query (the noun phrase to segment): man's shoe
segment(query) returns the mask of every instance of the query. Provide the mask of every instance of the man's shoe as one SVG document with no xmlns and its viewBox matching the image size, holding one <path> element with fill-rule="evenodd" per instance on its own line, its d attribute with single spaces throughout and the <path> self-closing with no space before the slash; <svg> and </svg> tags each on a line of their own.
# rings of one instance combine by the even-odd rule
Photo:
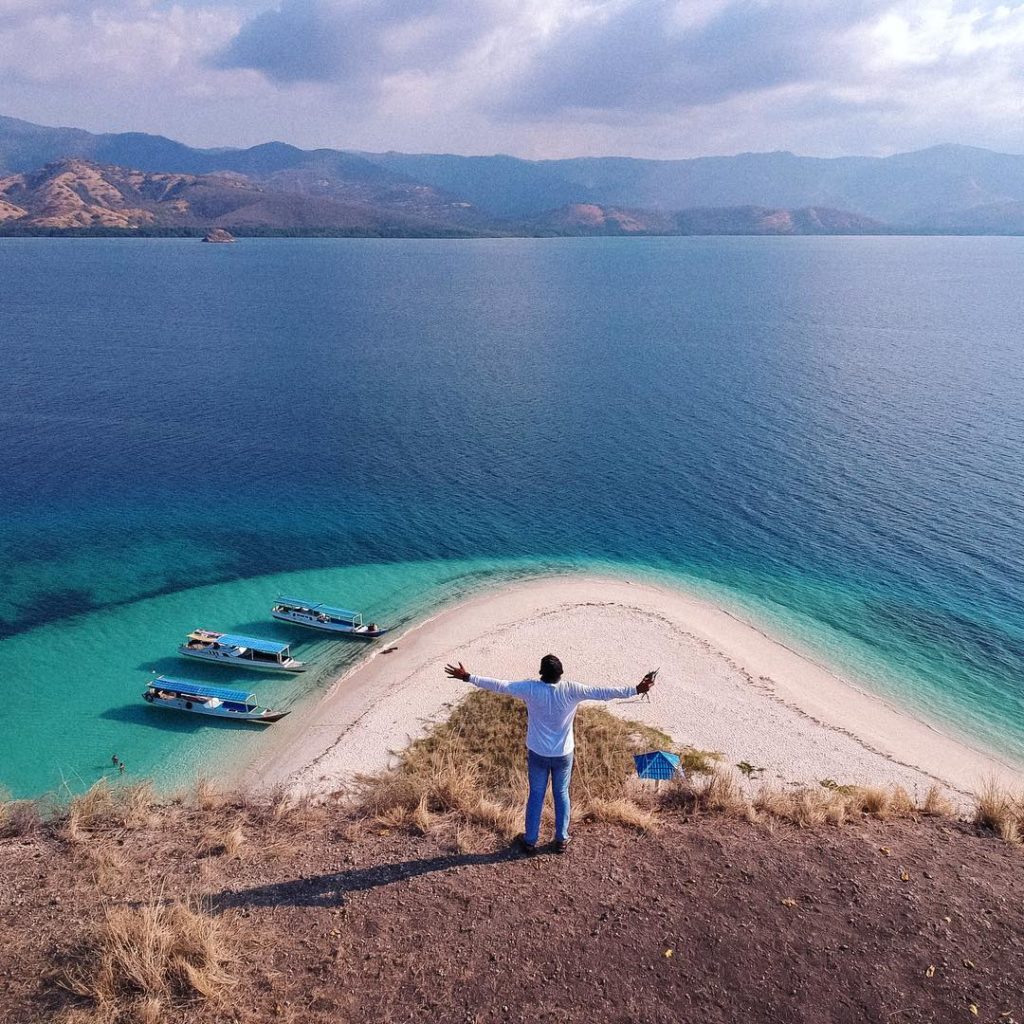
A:
<svg viewBox="0 0 1024 1024">
<path fill-rule="evenodd" d="M 569 837 L 563 840 L 556 840 L 553 845 L 554 852 L 558 854 L 564 854 L 567 850 L 570 841 Z"/>
<path fill-rule="evenodd" d="M 526 840 L 525 835 L 521 835 L 517 837 L 517 844 L 520 852 L 527 856 L 535 856 L 537 852 L 537 848 L 536 844 L 530 843 Z"/>
</svg>

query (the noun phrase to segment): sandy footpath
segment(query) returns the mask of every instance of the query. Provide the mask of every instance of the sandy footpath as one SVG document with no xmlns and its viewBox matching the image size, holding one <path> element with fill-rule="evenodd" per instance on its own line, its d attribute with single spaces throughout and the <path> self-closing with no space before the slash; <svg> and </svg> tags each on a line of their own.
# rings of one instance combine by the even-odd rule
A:
<svg viewBox="0 0 1024 1024">
<path fill-rule="evenodd" d="M 975 792 L 988 776 L 1020 784 L 1019 769 L 971 747 L 846 682 L 739 619 L 705 601 L 674 590 L 616 579 L 559 576 L 511 585 L 447 609 L 390 640 L 398 649 L 385 655 L 382 646 L 339 679 L 319 702 L 300 710 L 273 727 L 275 743 L 270 753 L 248 768 L 242 782 L 257 786 L 285 785 L 298 790 L 325 791 L 341 788 L 355 773 L 377 770 L 469 691 L 469 686 L 443 677 L 444 662 L 461 660 L 474 673 L 508 679 L 534 678 L 541 655 L 550 651 L 562 658 L 567 678 L 606 685 L 637 681 L 649 667 L 662 669 L 651 702 L 636 699 L 606 704 L 614 713 L 659 727 L 679 743 L 722 752 L 728 765 L 744 761 L 765 768 L 764 777 L 788 784 L 831 778 L 840 782 L 898 783 L 920 796 L 937 780 L 962 793 Z"/>
</svg>

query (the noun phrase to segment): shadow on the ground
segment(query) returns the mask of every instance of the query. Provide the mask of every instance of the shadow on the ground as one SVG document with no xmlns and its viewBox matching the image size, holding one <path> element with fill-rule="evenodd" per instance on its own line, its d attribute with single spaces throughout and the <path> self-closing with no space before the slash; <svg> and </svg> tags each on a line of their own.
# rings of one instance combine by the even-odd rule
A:
<svg viewBox="0 0 1024 1024">
<path fill-rule="evenodd" d="M 226 890 L 212 897 L 213 908 L 218 911 L 238 907 L 261 906 L 337 906 L 343 904 L 346 894 L 383 887 L 429 873 L 444 871 L 458 867 L 484 865 L 516 860 L 521 857 L 513 846 L 492 852 L 438 855 L 434 857 L 365 867 L 237 890 Z"/>
</svg>

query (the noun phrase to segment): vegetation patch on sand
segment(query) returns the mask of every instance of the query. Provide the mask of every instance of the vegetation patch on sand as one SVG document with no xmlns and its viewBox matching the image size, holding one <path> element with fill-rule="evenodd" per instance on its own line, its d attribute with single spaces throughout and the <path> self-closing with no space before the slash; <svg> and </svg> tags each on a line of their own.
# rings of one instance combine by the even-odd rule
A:
<svg viewBox="0 0 1024 1024">
<path fill-rule="evenodd" d="M 993 781 L 989 781 L 979 795 L 975 816 L 975 823 L 994 832 L 1007 842 L 1016 845 L 1021 844 L 1024 839 L 1024 792 L 1012 793 Z"/>
<path fill-rule="evenodd" d="M 520 832 L 528 786 L 523 741 L 526 730 L 526 710 L 522 702 L 486 691 L 472 691 L 455 709 L 450 717 L 404 751 L 396 768 L 358 779 L 357 813 L 385 827 L 412 826 L 422 831 L 462 824 L 487 828 L 508 839 Z M 588 707 L 579 711 L 576 722 L 576 752 L 572 784 L 573 818 L 618 822 L 646 830 L 654 825 L 653 807 L 635 783 L 633 754 L 654 749 L 672 749 L 671 739 L 655 728 L 619 719 L 600 708 Z M 692 751 L 693 763 L 710 764 L 715 754 Z"/>
<path fill-rule="evenodd" d="M 584 707 L 576 720 L 576 754 L 572 784 L 573 819 L 616 823 L 646 831 L 657 826 L 659 815 L 672 811 L 690 814 L 724 814 L 770 825 L 783 822 L 802 827 L 837 825 L 865 816 L 883 820 L 928 816 L 955 817 L 956 807 L 939 786 L 932 786 L 918 803 L 902 787 L 841 784 L 827 778 L 817 786 L 786 787 L 761 778 L 762 769 L 737 772 L 723 764 L 720 753 L 677 746 L 660 730 L 613 716 L 600 707 Z M 423 832 L 469 825 L 491 829 L 507 839 L 520 832 L 527 787 L 523 742 L 527 715 L 522 702 L 485 691 L 474 691 L 444 721 L 404 751 L 396 767 L 358 780 L 357 814 L 389 828 L 411 827 Z M 1019 842 L 1024 826 L 1024 803 L 992 784 L 981 799 L 977 821 L 1010 842 Z M 653 749 L 672 750 L 680 755 L 681 774 L 656 788 L 637 780 L 632 755 Z"/>
</svg>

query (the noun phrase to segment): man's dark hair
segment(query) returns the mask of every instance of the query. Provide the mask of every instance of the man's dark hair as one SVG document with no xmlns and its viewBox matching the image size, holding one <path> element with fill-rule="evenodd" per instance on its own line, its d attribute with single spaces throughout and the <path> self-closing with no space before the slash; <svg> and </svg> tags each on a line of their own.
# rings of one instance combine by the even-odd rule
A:
<svg viewBox="0 0 1024 1024">
<path fill-rule="evenodd" d="M 557 683 L 563 675 L 563 667 L 559 658 L 552 654 L 547 654 L 541 659 L 539 676 L 541 680 L 547 683 Z"/>
</svg>

